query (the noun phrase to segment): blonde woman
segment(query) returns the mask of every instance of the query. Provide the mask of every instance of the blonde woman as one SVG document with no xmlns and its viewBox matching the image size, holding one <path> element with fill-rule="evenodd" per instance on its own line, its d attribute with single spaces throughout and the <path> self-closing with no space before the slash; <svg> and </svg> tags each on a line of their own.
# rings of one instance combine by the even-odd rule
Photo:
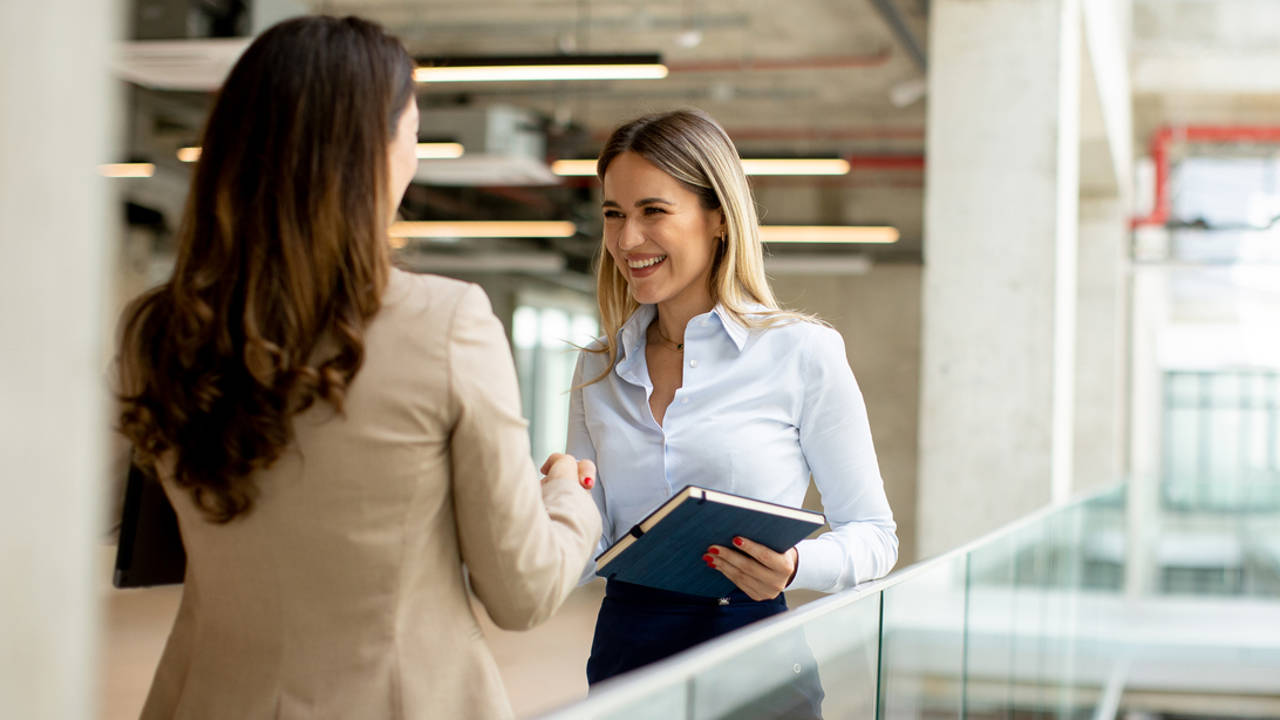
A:
<svg viewBox="0 0 1280 720">
<path fill-rule="evenodd" d="M 732 546 L 697 548 L 712 572 L 721 572 L 739 588 L 725 599 L 709 600 L 610 581 L 600 610 L 587 674 L 593 684 L 787 609 L 782 590 L 796 587 L 832 593 L 888 573 L 897 559 L 896 527 L 883 489 L 863 399 L 848 364 L 841 335 L 813 318 L 780 310 L 767 282 L 754 203 L 733 142 L 716 122 L 699 111 L 679 111 L 641 117 L 614 131 L 596 165 L 603 184 L 603 246 L 598 273 L 598 300 L 604 336 L 580 354 L 572 393 L 568 453 L 595 461 L 599 477 L 592 493 L 604 523 L 603 549 L 676 491 L 690 483 L 791 506 L 801 506 L 812 474 L 832 530 L 779 553 L 739 536 Z"/>
</svg>

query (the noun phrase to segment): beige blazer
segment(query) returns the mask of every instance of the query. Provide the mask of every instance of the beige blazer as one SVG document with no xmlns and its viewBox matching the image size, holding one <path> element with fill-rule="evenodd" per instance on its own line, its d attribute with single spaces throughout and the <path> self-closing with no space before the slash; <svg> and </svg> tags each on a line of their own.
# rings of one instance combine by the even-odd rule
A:
<svg viewBox="0 0 1280 720">
<path fill-rule="evenodd" d="M 498 627 L 524 629 L 548 619 L 574 586 L 601 532 L 598 510 L 573 478 L 541 484 L 531 457 L 509 345 L 484 293 L 476 286 L 452 280 L 393 271 L 381 310 L 367 328 L 365 363 L 347 393 L 344 418 L 320 401 L 295 419 L 296 445 L 257 480 L 261 491 L 250 513 L 222 526 L 205 522 L 188 495 L 160 473 L 177 512 L 189 559 L 182 603 L 143 711 L 143 718 L 486 718 L 512 715 L 501 680 L 470 608 L 464 565 L 472 588 Z"/>
</svg>

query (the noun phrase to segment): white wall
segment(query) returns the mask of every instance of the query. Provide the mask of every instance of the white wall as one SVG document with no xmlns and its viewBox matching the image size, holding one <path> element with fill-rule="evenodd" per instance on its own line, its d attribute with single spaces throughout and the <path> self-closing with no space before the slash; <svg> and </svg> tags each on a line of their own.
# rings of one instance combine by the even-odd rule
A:
<svg viewBox="0 0 1280 720">
<path fill-rule="evenodd" d="M 9 718 L 87 718 L 93 716 L 93 675 L 97 630 L 93 548 L 98 529 L 105 431 L 108 425 L 102 369 L 109 228 L 105 183 L 95 169 L 106 158 L 111 83 L 106 72 L 113 3 L 92 0 L 0 3 L 0 216 L 4 233 L 0 241 L 0 371 L 0 503 L 8 511 L 0 529 L 0 554 L 5 587 L 0 604 L 0 715 Z"/>
</svg>

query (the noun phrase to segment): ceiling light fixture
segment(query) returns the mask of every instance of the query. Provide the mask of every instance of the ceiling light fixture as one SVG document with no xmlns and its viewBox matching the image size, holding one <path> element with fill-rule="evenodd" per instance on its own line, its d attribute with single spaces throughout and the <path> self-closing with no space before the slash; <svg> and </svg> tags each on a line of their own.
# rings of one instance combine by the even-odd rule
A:
<svg viewBox="0 0 1280 720">
<path fill-rule="evenodd" d="M 760 231 L 762 241 L 772 243 L 802 244 L 807 243 L 836 244 L 891 244 L 899 241 L 900 233 L 896 228 L 888 226 L 761 226 Z"/>
<path fill-rule="evenodd" d="M 118 163 L 102 164 L 98 166 L 99 173 L 103 176 L 109 178 L 151 178 L 155 172 L 155 165 L 151 163 L 137 162 L 130 163 Z"/>
<path fill-rule="evenodd" d="M 849 174 L 851 167 L 849 161 L 841 158 L 745 158 L 741 160 L 745 174 L 756 176 L 835 176 Z M 565 159 L 554 161 L 551 166 L 552 172 L 560 176 L 594 176 L 596 172 L 596 159 Z"/>
<path fill-rule="evenodd" d="M 566 221 L 402 221 L 391 224 L 389 235 L 393 238 L 556 238 L 573 236 L 577 230 L 573 222 Z"/>
<path fill-rule="evenodd" d="M 454 142 L 419 142 L 417 146 L 416 154 L 418 159 L 455 159 L 463 156 L 464 152 L 464 148 L 462 144 Z"/>
<path fill-rule="evenodd" d="M 577 54 L 573 55 L 539 56 L 440 57 L 419 59 L 419 66 L 415 71 L 415 79 L 422 83 L 463 82 L 508 82 L 639 79 L 661 79 L 667 77 L 668 69 L 657 54 L 615 55 Z"/>
<path fill-rule="evenodd" d="M 596 176 L 597 159 L 561 159 L 553 162 L 550 166 L 553 173 L 559 176 Z"/>
<path fill-rule="evenodd" d="M 455 159 L 461 157 L 464 153 L 464 148 L 460 143 L 452 142 L 421 142 L 417 144 L 416 155 L 418 159 Z M 179 161 L 186 163 L 193 163 L 198 161 L 201 155 L 201 146 L 187 146 L 178 149 L 176 154 Z"/>
</svg>

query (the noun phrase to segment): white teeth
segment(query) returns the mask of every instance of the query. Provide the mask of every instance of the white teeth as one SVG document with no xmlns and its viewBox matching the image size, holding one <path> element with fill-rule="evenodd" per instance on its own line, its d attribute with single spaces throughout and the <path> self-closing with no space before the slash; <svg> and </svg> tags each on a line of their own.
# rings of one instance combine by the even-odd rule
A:
<svg viewBox="0 0 1280 720">
<path fill-rule="evenodd" d="M 667 256 L 663 255 L 640 261 L 628 261 L 628 266 L 633 269 L 641 269 L 649 267 L 658 263 L 666 259 Z"/>
</svg>

